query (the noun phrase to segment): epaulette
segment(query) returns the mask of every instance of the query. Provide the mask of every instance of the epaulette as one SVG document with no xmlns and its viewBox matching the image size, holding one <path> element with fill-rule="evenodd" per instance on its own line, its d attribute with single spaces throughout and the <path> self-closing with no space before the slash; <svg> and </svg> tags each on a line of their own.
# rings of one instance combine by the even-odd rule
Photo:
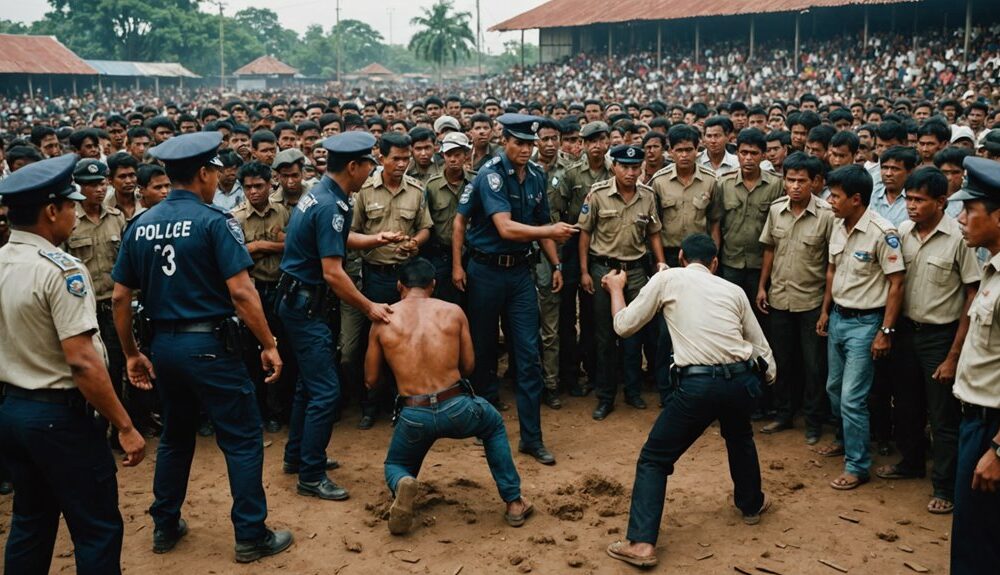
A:
<svg viewBox="0 0 1000 575">
<path fill-rule="evenodd" d="M 114 215 L 118 215 L 122 213 L 121 210 L 116 207 L 110 206 L 106 206 L 105 209 L 107 213 Z"/>
<path fill-rule="evenodd" d="M 821 209 L 828 210 L 832 210 L 832 207 L 828 201 L 818 196 L 815 196 L 815 205 Z"/>
<path fill-rule="evenodd" d="M 567 172 L 581 168 L 587 168 L 588 164 L 585 158 L 582 158 L 571 164 L 566 168 Z"/>
<path fill-rule="evenodd" d="M 608 178 L 610 179 L 601 180 L 596 182 L 592 184 L 591 188 L 591 192 L 604 189 L 604 188 L 608 188 L 612 186 L 614 182 L 614 178 Z"/>
<path fill-rule="evenodd" d="M 430 177 L 427 181 L 425 185 L 425 188 L 429 188 L 432 182 L 436 182 L 437 180 L 444 179 L 444 175 L 443 172 L 434 175 Z"/>
<path fill-rule="evenodd" d="M 699 164 L 696 163 L 696 169 L 699 169 L 703 172 L 714 177 L 717 175 L 715 171 L 703 165 Z"/>
<path fill-rule="evenodd" d="M 719 179 L 734 177 L 739 173 L 739 168 L 734 168 L 729 170 L 721 171 L 715 174 L 715 177 Z"/>
<path fill-rule="evenodd" d="M 677 169 L 675 164 L 671 164 L 661 168 L 655 172 L 651 177 L 649 181 L 651 182 L 659 176 L 673 172 Z"/>
<path fill-rule="evenodd" d="M 777 205 L 781 203 L 786 203 L 790 200 L 789 196 L 785 195 L 782 196 L 777 198 L 770 203 L 770 205 Z"/>
<path fill-rule="evenodd" d="M 637 190 L 641 190 L 649 192 L 651 194 L 655 193 L 652 187 L 646 184 L 637 181 L 636 184 Z"/>
<path fill-rule="evenodd" d="M 415 177 L 408 175 L 404 175 L 403 179 L 405 183 L 408 183 L 422 190 L 424 189 L 424 185 L 423 181 Z"/>
<path fill-rule="evenodd" d="M 81 260 L 80 260 L 69 254 L 60 250 L 49 251 L 40 249 L 38 253 L 58 267 L 64 272 L 76 270 L 80 269 Z"/>
</svg>

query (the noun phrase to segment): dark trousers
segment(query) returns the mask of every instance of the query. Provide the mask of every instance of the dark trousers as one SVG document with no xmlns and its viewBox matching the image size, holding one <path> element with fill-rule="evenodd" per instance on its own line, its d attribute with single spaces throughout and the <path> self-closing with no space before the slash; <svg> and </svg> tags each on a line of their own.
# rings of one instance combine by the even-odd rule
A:
<svg viewBox="0 0 1000 575">
<path fill-rule="evenodd" d="M 892 415 L 894 367 L 902 360 L 898 359 L 897 346 L 893 345 L 888 355 L 874 362 L 874 374 L 871 389 L 868 400 L 870 416 L 870 436 L 873 441 L 888 442 L 893 436 L 893 419 Z"/>
<path fill-rule="evenodd" d="M 82 401 L 76 407 L 7 397 L 0 407 L 0 453 L 8 466 L 16 489 L 5 555 L 5 573 L 21 575 L 46 575 L 49 571 L 61 513 L 65 518 L 73 543 L 77 574 L 84 575 L 120 575 L 120 559 L 123 535 L 123 522 L 119 511 L 115 463 L 105 437 L 106 427 L 95 425 L 94 419 L 86 414 Z"/>
<path fill-rule="evenodd" d="M 768 316 L 761 313 L 754 304 L 759 285 L 761 270 L 753 268 L 737 268 L 721 265 L 719 275 L 724 279 L 739 286 L 747 296 L 752 310 L 766 337 L 771 337 L 767 322 Z M 757 401 L 757 408 L 763 411 L 770 411 L 773 407 L 772 386 L 765 386 L 762 395 Z"/>
<path fill-rule="evenodd" d="M 892 370 L 893 418 L 896 443 L 902 457 L 899 465 L 906 471 L 923 475 L 925 471 L 925 427 L 929 416 L 931 425 L 933 466 L 932 478 L 934 496 L 953 501 L 958 449 L 958 431 L 961 418 L 960 402 L 953 396 L 951 385 L 942 384 L 931 377 L 947 356 L 957 331 L 957 323 L 938 326 L 925 325 L 917 326 L 905 318 L 899 323 L 894 344 L 896 348 Z"/>
<path fill-rule="evenodd" d="M 394 304 L 401 300 L 397 287 L 398 276 L 396 272 L 378 271 L 365 264 L 363 269 L 362 292 L 370 300 L 375 303 Z M 392 404 L 396 395 L 395 379 L 390 369 L 382 369 L 382 379 L 376 389 L 365 389 L 362 404 L 362 414 L 374 416 L 378 412 L 380 407 L 387 412 L 392 412 Z M 368 335 L 372 325 L 366 316 L 361 335 L 363 348 L 367 348 Z"/>
<path fill-rule="evenodd" d="M 198 408 L 200 403 L 214 426 L 216 441 L 225 456 L 233 502 L 231 516 L 237 541 L 257 541 L 266 535 L 265 521 L 267 514 L 266 499 L 262 483 L 263 447 L 261 419 L 252 383 L 239 356 L 225 350 L 222 342 L 211 333 L 175 333 L 164 331 L 154 334 L 151 349 L 151 358 L 158 376 L 157 383 L 163 406 L 163 431 L 158 449 L 153 488 L 155 500 L 149 511 L 158 529 L 176 529 L 186 494 L 199 423 Z"/>
<path fill-rule="evenodd" d="M 307 313 L 311 304 L 311 297 L 300 292 L 293 295 L 283 296 L 279 305 L 279 316 L 294 350 L 300 367 L 289 425 L 289 433 L 284 454 L 284 463 L 300 466 L 299 479 L 304 482 L 315 482 L 322 479 L 326 472 L 326 449 L 331 437 L 335 413 L 340 401 L 341 391 L 340 381 L 334 363 L 334 347 L 333 334 L 324 316 L 309 317 Z"/>
<path fill-rule="evenodd" d="M 540 409 L 543 384 L 540 360 L 539 313 L 535 283 L 529 265 L 525 264 L 511 268 L 502 268 L 473 261 L 468 264 L 468 314 L 475 355 L 475 368 L 472 381 L 477 393 L 495 405 L 499 398 L 499 382 L 491 372 L 497 364 L 497 325 L 502 314 L 506 317 L 508 329 L 504 334 L 516 367 L 516 400 L 520 429 L 520 444 L 528 449 L 542 445 L 541 415 Z"/>
<path fill-rule="evenodd" d="M 826 389 L 826 340 L 816 333 L 816 325 L 822 308 L 801 312 L 772 309 L 769 314 L 771 342 L 779 376 L 773 387 L 774 407 L 777 412 L 776 421 L 791 423 L 797 406 L 801 402 L 807 431 L 819 433 L 829 411 Z M 795 378 L 790 367 L 796 363 L 796 358 L 800 358 L 802 379 Z"/>
<path fill-rule="evenodd" d="M 279 380 L 270 384 L 265 383 L 266 374 L 263 372 L 260 355 L 261 349 L 255 337 L 248 329 L 244 328 L 243 347 L 243 359 L 249 374 L 254 384 L 260 412 L 263 420 L 276 420 L 289 419 L 295 383 L 298 377 L 298 365 L 295 359 L 294 351 L 289 345 L 275 307 L 277 292 L 273 286 L 263 287 L 258 285 L 257 289 L 262 303 L 268 325 L 273 335 L 278 339 L 279 353 L 283 362 L 282 374 Z"/>
<path fill-rule="evenodd" d="M 609 293 L 600 286 L 601 278 L 609 272 L 610 268 L 592 261 L 589 271 L 595 287 L 593 306 L 596 347 L 600 360 L 595 376 L 592 380 L 599 401 L 613 404 L 618 391 L 617 376 L 619 365 L 624 363 L 624 391 L 626 398 L 638 397 L 641 393 L 641 367 L 642 359 L 641 350 L 643 331 L 625 339 L 618 337 L 613 328 L 613 318 L 611 314 L 611 301 Z M 626 301 L 631 303 L 648 281 L 645 270 L 641 268 L 628 270 L 625 292 Z M 646 330 L 651 326 L 656 327 L 654 321 L 642 329 Z"/>
<path fill-rule="evenodd" d="M 977 464 L 990 447 L 990 443 L 1000 429 L 1000 412 L 994 410 L 991 416 L 985 418 L 965 417 L 961 421 L 958 445 L 958 458 L 951 540 L 951 575 L 981 575 L 997 573 L 1000 558 L 1000 492 L 989 493 L 971 488 L 973 473 Z"/>
<path fill-rule="evenodd" d="M 594 333 L 592 296 L 580 287 L 580 276 L 579 255 L 577 239 L 571 239 L 562 247 L 563 277 L 564 284 L 560 294 L 559 329 L 560 350 L 559 361 L 560 382 L 565 387 L 572 387 L 578 384 L 579 373 L 581 362 L 589 377 L 593 381 L 597 370 L 596 345 Z"/>
<path fill-rule="evenodd" d="M 105 346 L 108 358 L 108 371 L 112 384 L 119 399 L 123 404 L 135 426 L 142 432 L 155 428 L 152 412 L 157 408 L 156 390 L 141 390 L 131 385 L 128 380 L 125 368 L 125 360 L 119 340 L 114 325 L 110 301 L 98 303 L 97 317 L 100 335 Z M 117 441 L 116 431 L 113 429 L 113 440 Z"/>
<path fill-rule="evenodd" d="M 684 377 L 659 415 L 639 455 L 631 503 L 627 537 L 630 541 L 656 544 L 664 505 L 668 477 L 673 473 L 675 463 L 714 420 L 719 420 L 728 455 L 730 473 L 734 486 L 734 502 L 745 515 L 757 512 L 763 503 L 759 463 L 750 420 L 755 398 L 760 395 L 761 385 L 759 379 L 750 372 L 727 377 L 704 375 Z"/>
<path fill-rule="evenodd" d="M 441 252 L 431 254 L 427 257 L 435 269 L 435 284 L 434 297 L 464 307 L 463 293 L 456 288 L 452 282 L 452 257 Z M 444 249 L 450 250 L 450 246 Z"/>
</svg>

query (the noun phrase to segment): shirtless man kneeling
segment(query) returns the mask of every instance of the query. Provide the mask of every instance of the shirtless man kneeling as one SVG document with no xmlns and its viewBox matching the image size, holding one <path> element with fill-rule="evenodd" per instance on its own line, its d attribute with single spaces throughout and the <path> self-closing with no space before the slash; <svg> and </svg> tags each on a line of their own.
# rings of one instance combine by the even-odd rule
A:
<svg viewBox="0 0 1000 575">
<path fill-rule="evenodd" d="M 395 498 L 390 510 L 389 531 L 397 536 L 410 530 L 414 516 L 413 505 L 418 485 L 416 478 L 426 454 L 438 438 L 462 439 L 476 436 L 483 441 L 489 466 L 501 497 L 506 503 L 505 521 L 513 527 L 521 527 L 533 510 L 533 506 L 521 497 L 519 476 L 514 464 L 502 416 L 490 403 L 471 394 L 471 386 L 462 378 L 471 374 L 475 365 L 469 323 L 460 307 L 431 297 L 435 286 L 435 269 L 427 259 L 416 258 L 400 266 L 398 286 L 402 300 L 394 305 L 390 323 L 373 323 L 365 363 L 365 384 L 370 389 L 378 383 L 383 357 L 396 377 L 401 407 L 385 462 L 385 479 Z"/>
</svg>

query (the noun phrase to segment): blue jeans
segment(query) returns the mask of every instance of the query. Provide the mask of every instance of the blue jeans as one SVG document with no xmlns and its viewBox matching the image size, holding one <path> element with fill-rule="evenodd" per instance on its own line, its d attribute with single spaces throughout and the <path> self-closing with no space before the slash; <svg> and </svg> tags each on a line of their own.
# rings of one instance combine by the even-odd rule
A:
<svg viewBox="0 0 1000 575">
<path fill-rule="evenodd" d="M 879 312 L 847 319 L 835 310 L 830 314 L 828 330 L 828 375 L 826 388 L 830 398 L 832 412 L 841 422 L 838 439 L 842 439 L 845 452 L 845 471 L 860 478 L 868 478 L 871 464 L 869 452 L 870 426 L 868 406 L 868 398 L 874 376 L 874 360 L 872 356 L 871 347 L 883 321 L 883 314 Z"/>
<path fill-rule="evenodd" d="M 217 444 L 225 455 L 233 503 L 231 515 L 237 541 L 256 541 L 266 535 L 265 521 L 267 514 L 266 499 L 262 482 L 263 450 L 262 423 L 252 382 L 240 357 L 225 350 L 222 342 L 211 333 L 177 333 L 159 330 L 153 337 L 150 357 L 158 376 L 156 386 L 162 400 L 163 429 L 157 454 L 153 488 L 155 500 L 149 511 L 158 529 L 172 529 L 176 527 L 185 497 L 194 453 L 200 405 L 214 425 Z"/>
<path fill-rule="evenodd" d="M 743 373 L 726 378 L 721 374 L 684 377 L 657 418 L 641 451 L 637 465 L 630 510 L 627 538 L 631 541 L 656 544 L 663 511 L 668 476 L 673 473 L 675 463 L 702 434 L 711 423 L 718 418 L 727 449 L 730 473 L 734 486 L 734 503 L 745 514 L 755 514 L 763 504 L 759 463 L 750 420 L 756 398 L 761 394 L 761 382 L 753 373 Z"/>
<path fill-rule="evenodd" d="M 334 345 L 332 332 L 328 324 L 319 317 L 306 317 L 312 298 L 301 293 L 290 296 L 283 296 L 279 306 L 279 316 L 285 329 L 286 335 L 294 349 L 299 366 L 299 378 L 297 382 L 289 426 L 289 433 L 284 455 L 284 462 L 300 466 L 299 479 L 304 482 L 320 481 L 325 476 L 326 449 L 331 437 L 335 411 L 340 401 L 341 389 L 339 378 L 334 365 Z"/>
<path fill-rule="evenodd" d="M 539 333 L 540 329 L 536 286 L 528 264 L 512 268 L 504 268 L 483 264 L 474 260 L 469 262 L 467 274 L 468 313 L 475 358 L 475 368 L 472 381 L 477 393 L 492 403 L 499 399 L 499 381 L 491 371 L 497 367 L 497 328 L 500 316 L 504 314 L 509 333 L 505 333 L 516 366 L 516 400 L 520 429 L 520 446 L 531 449 L 542 445 L 541 416 L 540 409 L 543 384 L 540 357 Z"/>
<path fill-rule="evenodd" d="M 990 442 L 1000 430 L 1000 414 L 994 412 L 993 416 L 983 419 L 964 417 L 960 426 L 957 474 L 951 542 L 951 575 L 977 575 L 997 572 L 1000 560 L 1000 493 L 989 493 L 979 490 L 975 491 L 971 489 L 973 472 L 980 459 L 990 447 Z"/>
<path fill-rule="evenodd" d="M 102 429 L 85 413 L 82 400 L 76 407 L 7 397 L 0 407 L 0 450 L 16 488 L 5 556 L 5 572 L 13 574 L 46 575 L 49 571 L 61 513 L 65 518 L 72 539 L 77 573 L 83 575 L 108 575 L 120 573 L 120 559 L 123 536 L 123 522 L 118 507 L 118 489 L 115 463 Z"/>
<path fill-rule="evenodd" d="M 462 439 L 474 436 L 483 440 L 487 461 L 501 497 L 506 503 L 520 499 L 520 478 L 514 465 L 502 416 L 491 404 L 482 398 L 461 395 L 429 407 L 406 407 L 402 410 L 394 430 L 385 462 L 385 476 L 388 487 L 394 494 L 398 483 L 403 477 L 416 477 L 427 453 L 438 438 Z"/>
</svg>

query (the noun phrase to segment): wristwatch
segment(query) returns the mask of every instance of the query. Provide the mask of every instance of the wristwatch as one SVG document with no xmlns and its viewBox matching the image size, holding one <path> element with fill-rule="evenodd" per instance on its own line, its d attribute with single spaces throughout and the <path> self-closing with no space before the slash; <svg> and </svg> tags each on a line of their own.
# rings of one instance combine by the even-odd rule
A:
<svg viewBox="0 0 1000 575">
<path fill-rule="evenodd" d="M 994 452 L 999 459 L 1000 457 L 1000 445 L 996 442 L 991 440 L 990 444 L 991 448 Z"/>
<path fill-rule="evenodd" d="M 896 332 L 895 328 L 888 327 L 883 325 L 880 329 L 881 333 L 885 335 L 889 336 L 895 333 Z"/>
<path fill-rule="evenodd" d="M 560 273 L 563 269 L 563 265 L 561 262 L 554 264 L 554 271 L 559 271 Z"/>
</svg>

